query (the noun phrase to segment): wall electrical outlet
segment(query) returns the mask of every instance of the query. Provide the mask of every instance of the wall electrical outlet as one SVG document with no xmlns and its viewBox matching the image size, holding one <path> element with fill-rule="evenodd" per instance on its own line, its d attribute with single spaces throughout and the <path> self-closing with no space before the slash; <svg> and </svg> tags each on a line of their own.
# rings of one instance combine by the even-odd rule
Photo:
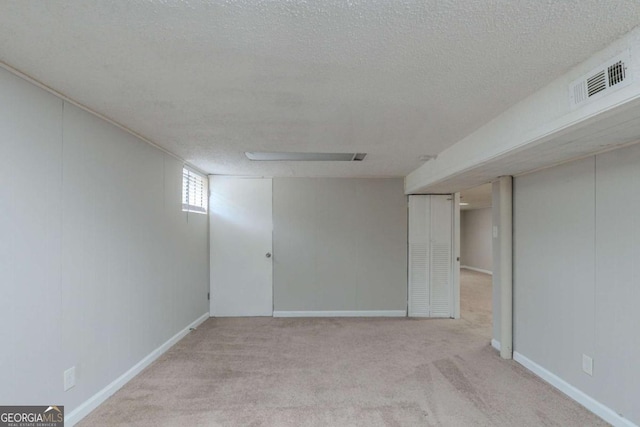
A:
<svg viewBox="0 0 640 427">
<path fill-rule="evenodd" d="M 75 386 L 76 380 L 75 370 L 75 366 L 64 371 L 64 391 L 67 391 Z"/>
<path fill-rule="evenodd" d="M 593 375 L 593 360 L 592 358 L 588 356 L 583 354 L 582 359 L 582 368 L 585 373 L 591 376 Z"/>
</svg>

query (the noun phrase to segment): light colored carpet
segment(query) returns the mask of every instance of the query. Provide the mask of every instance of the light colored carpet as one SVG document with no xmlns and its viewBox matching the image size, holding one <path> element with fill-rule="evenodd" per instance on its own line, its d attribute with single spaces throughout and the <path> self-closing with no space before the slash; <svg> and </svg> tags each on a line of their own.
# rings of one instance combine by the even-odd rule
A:
<svg viewBox="0 0 640 427">
<path fill-rule="evenodd" d="M 176 345 L 81 422 L 83 426 L 485 426 L 594 426 L 607 424 L 514 362 L 503 361 L 489 344 L 491 321 L 491 278 L 485 274 L 462 271 L 462 320 L 428 320 L 370 318 L 306 319 L 240 318 L 210 319 Z"/>
</svg>

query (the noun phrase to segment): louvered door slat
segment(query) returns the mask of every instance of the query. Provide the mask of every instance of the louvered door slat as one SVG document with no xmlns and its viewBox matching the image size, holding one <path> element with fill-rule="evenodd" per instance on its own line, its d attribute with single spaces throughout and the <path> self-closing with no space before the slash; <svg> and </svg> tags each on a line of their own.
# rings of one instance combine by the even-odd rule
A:
<svg viewBox="0 0 640 427">
<path fill-rule="evenodd" d="M 452 264 L 451 260 L 452 254 L 452 196 L 431 196 L 431 222 L 430 279 L 430 317 L 450 317 L 452 313 Z"/>
<path fill-rule="evenodd" d="M 429 276 L 429 233 L 430 229 L 429 212 L 429 201 L 428 196 L 410 196 L 409 201 L 409 300 L 408 308 L 409 316 L 414 317 L 428 317 L 430 312 L 429 307 L 429 290 L 428 286 Z"/>
</svg>

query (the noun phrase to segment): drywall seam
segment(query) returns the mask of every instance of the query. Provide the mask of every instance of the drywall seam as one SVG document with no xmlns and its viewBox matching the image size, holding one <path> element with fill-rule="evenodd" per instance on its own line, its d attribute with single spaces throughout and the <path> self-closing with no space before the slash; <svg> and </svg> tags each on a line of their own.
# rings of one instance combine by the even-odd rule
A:
<svg viewBox="0 0 640 427">
<path fill-rule="evenodd" d="M 172 337 L 111 383 L 88 399 L 71 412 L 65 418 L 65 424 L 69 426 L 73 426 L 85 417 L 149 365 L 190 332 L 191 328 L 195 328 L 210 317 L 208 311 Z"/>
<path fill-rule="evenodd" d="M 1 61 L 0 62 L 0 67 L 36 86 L 73 105 L 97 117 L 143 141 L 157 149 L 178 160 L 203 175 L 209 175 L 205 171 L 189 163 L 184 159 L 155 143 L 149 139 L 127 127 L 104 115 L 95 111 L 88 107 L 74 100 L 15 68 Z"/>
<path fill-rule="evenodd" d="M 632 422 L 605 405 L 596 400 L 538 364 L 516 351 L 513 356 L 513 359 L 529 370 L 566 395 L 609 423 L 616 427 L 639 427 Z"/>
</svg>

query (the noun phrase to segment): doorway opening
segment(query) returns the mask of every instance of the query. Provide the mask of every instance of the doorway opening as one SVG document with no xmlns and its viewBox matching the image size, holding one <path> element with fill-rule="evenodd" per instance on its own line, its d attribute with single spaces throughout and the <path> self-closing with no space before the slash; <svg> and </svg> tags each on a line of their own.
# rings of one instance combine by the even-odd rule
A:
<svg viewBox="0 0 640 427">
<path fill-rule="evenodd" d="M 489 183 L 460 192 L 460 304 L 461 318 L 481 333 L 486 335 L 489 341 L 493 335 L 493 308 L 497 305 L 493 300 L 492 272 L 493 266 L 493 223 L 492 200 L 492 184 Z"/>
</svg>

